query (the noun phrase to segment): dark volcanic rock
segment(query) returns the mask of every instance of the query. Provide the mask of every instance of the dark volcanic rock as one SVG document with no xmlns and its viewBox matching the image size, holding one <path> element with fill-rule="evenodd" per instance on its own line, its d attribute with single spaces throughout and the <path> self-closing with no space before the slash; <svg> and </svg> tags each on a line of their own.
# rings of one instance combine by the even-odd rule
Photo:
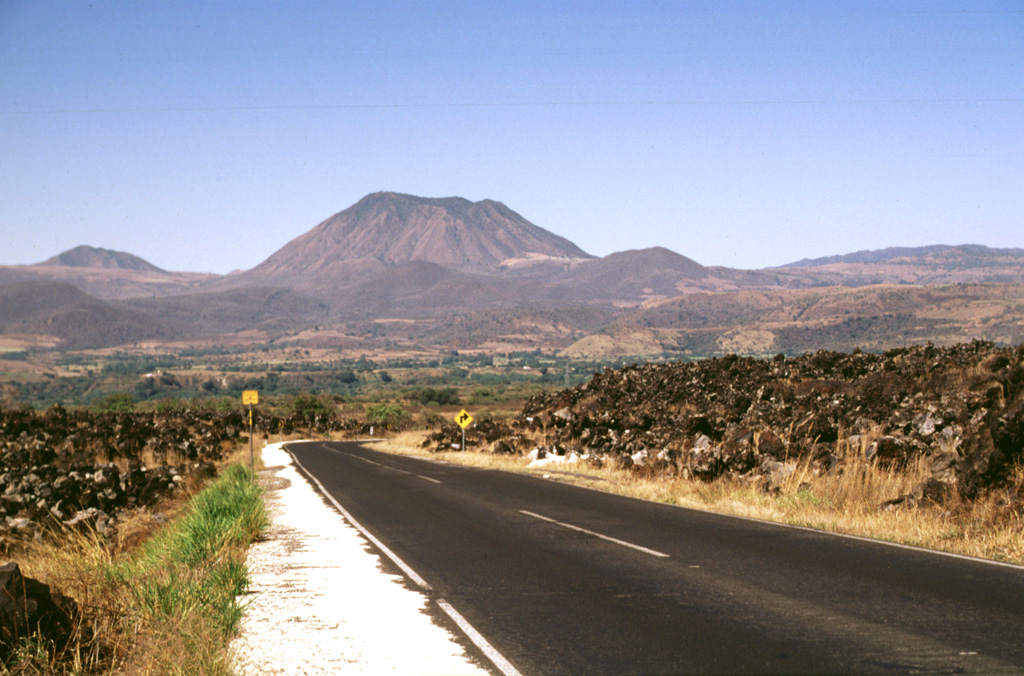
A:
<svg viewBox="0 0 1024 676">
<path fill-rule="evenodd" d="M 15 561 L 0 566 L 0 662 L 6 661 L 17 641 L 32 635 L 38 635 L 59 650 L 66 644 L 71 634 L 77 607 L 73 600 L 51 590 L 48 585 L 22 575 L 19 566 Z"/>
<path fill-rule="evenodd" d="M 930 458 L 933 477 L 909 498 L 916 503 L 940 503 L 951 491 L 971 500 L 985 490 L 1005 484 L 1010 468 L 1024 459 L 1024 347 L 1001 348 L 979 341 L 949 347 L 926 346 L 903 348 L 878 354 L 819 351 L 791 359 L 780 355 L 768 360 L 730 356 L 689 363 L 650 364 L 600 372 L 588 383 L 556 393 L 539 395 L 528 401 L 512 427 L 543 436 L 546 445 L 578 443 L 591 455 L 632 456 L 643 448 L 668 451 L 669 460 L 660 466 L 707 481 L 728 473 L 765 477 L 769 484 L 777 484 L 781 463 L 808 458 L 817 471 L 835 471 L 849 448 L 882 467 L 900 472 L 923 458 Z"/>
<path fill-rule="evenodd" d="M 114 535 L 117 513 L 124 509 L 150 506 L 176 489 L 187 474 L 203 478 L 216 473 L 214 462 L 221 459 L 226 449 L 242 440 L 243 419 L 240 411 L 222 413 L 187 410 L 163 413 L 96 413 L 85 410 L 68 411 L 56 404 L 40 415 L 30 410 L 0 410 L 0 535 L 17 537 L 38 536 L 47 529 L 40 527 L 45 520 L 52 524 L 73 521 L 77 528 L 87 523 L 103 535 Z M 150 465 L 143 466 L 143 455 Z"/>
</svg>

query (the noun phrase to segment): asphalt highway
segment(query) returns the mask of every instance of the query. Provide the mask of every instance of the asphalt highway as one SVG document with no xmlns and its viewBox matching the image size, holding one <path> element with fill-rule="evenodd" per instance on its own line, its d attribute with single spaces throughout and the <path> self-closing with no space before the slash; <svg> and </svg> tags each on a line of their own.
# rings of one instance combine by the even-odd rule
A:
<svg viewBox="0 0 1024 676">
<path fill-rule="evenodd" d="M 287 447 L 316 486 L 365 531 L 395 569 L 430 595 L 439 608 L 452 608 L 443 621 L 459 620 L 498 674 L 832 674 L 1024 673 L 1024 570 L 1020 568 L 619 497 L 539 478 L 380 453 L 358 443 L 291 443 Z"/>
</svg>

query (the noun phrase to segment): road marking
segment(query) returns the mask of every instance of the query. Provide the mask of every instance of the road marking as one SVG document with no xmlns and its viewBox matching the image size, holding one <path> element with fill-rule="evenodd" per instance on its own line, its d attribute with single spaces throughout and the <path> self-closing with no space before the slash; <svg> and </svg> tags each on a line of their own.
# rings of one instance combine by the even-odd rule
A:
<svg viewBox="0 0 1024 676">
<path fill-rule="evenodd" d="M 669 558 L 669 555 L 661 552 L 592 531 L 581 527 L 566 523 L 525 510 L 520 510 L 520 513 L 576 531 L 588 534 L 613 543 L 640 551 L 653 556 L 664 558 Z"/>
<path fill-rule="evenodd" d="M 499 652 L 453 607 L 443 599 L 438 599 L 437 604 L 463 631 L 467 636 L 492 662 L 505 676 L 520 676 L 520 674 L 510 662 Z"/>
<path fill-rule="evenodd" d="M 908 550 L 924 554 L 928 554 L 982 564 L 1008 568 L 1024 571 L 1024 565 L 939 550 L 929 549 L 918 546 L 854 535 L 822 530 L 810 527 L 777 522 L 753 517 L 728 514 L 691 506 L 674 506 L 674 509 L 698 513 L 716 518 L 735 519 L 779 528 L 804 531 L 820 536 L 849 539 L 871 544 Z M 608 492 L 591 486 L 580 484 L 577 488 L 603 494 Z M 470 469 L 488 471 L 504 471 L 502 470 L 489 470 L 482 468 L 466 468 Z"/>
<path fill-rule="evenodd" d="M 442 483 L 441 481 L 436 479 L 394 467 L 351 453 L 341 451 L 327 447 L 327 450 L 340 455 L 346 455 L 361 460 L 365 462 L 382 468 L 389 469 L 398 473 L 409 475 L 413 475 L 425 480 L 438 484 Z"/>
<path fill-rule="evenodd" d="M 804 531 L 815 535 L 853 540 L 870 544 L 907 550 L 925 554 L 1008 568 L 1024 571 L 1024 566 L 1014 563 L 983 558 L 939 550 L 927 549 L 922 547 L 850 534 L 826 531 L 804 526 L 775 522 L 748 516 L 728 515 L 690 507 L 679 507 L 679 509 L 686 509 L 716 516 L 742 520 L 764 525 L 787 529 Z"/>
<path fill-rule="evenodd" d="M 283 447 L 303 474 L 308 478 L 342 515 L 347 521 L 376 546 L 416 584 L 425 591 L 431 591 L 431 586 L 426 581 L 360 523 L 326 491 L 325 487 L 304 467 L 287 447 Z M 484 654 L 504 676 L 521 676 L 520 672 L 496 649 L 453 607 L 443 599 L 438 598 L 436 603 L 460 628 L 464 633 Z M 420 477 L 432 481 L 438 481 L 427 477 Z"/>
<path fill-rule="evenodd" d="M 399 557 L 364 527 L 343 507 L 328 493 L 322 483 L 318 480 L 303 466 L 289 449 L 285 448 L 295 464 L 299 467 L 309 480 L 315 484 L 322 495 L 331 502 L 347 521 L 376 546 L 411 579 L 423 590 L 430 590 L 431 586 Z"/>
</svg>

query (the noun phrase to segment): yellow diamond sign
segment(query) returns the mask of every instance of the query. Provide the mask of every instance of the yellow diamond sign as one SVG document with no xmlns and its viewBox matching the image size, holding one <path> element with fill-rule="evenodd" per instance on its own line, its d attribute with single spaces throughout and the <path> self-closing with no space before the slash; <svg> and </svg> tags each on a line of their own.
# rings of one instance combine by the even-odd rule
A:
<svg viewBox="0 0 1024 676">
<path fill-rule="evenodd" d="M 471 415 L 464 409 L 456 415 L 454 419 L 457 424 L 463 429 L 467 427 L 472 423 L 473 419 Z"/>
</svg>

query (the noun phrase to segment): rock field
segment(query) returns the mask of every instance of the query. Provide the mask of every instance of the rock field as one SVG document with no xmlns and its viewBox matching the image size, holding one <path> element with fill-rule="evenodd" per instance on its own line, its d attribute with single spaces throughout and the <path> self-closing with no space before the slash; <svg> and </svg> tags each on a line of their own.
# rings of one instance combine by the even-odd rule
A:
<svg viewBox="0 0 1024 676">
<path fill-rule="evenodd" d="M 955 492 L 970 501 L 988 489 L 1004 486 L 1015 464 L 1024 461 L 1024 347 L 1001 348 L 979 341 L 948 347 L 924 346 L 895 349 L 881 354 L 820 351 L 793 358 L 756 359 L 732 355 L 695 362 L 651 364 L 603 371 L 581 386 L 532 398 L 509 425 L 486 420 L 470 429 L 466 445 L 489 446 L 494 452 L 566 455 L 575 452 L 596 464 L 614 463 L 618 468 L 671 473 L 707 481 L 725 476 L 755 479 L 771 491 L 802 461 L 810 461 L 817 472 L 839 471 L 852 453 L 897 471 L 924 460 L 931 475 L 908 495 L 894 496 L 890 506 L 940 502 Z M 439 450 L 461 443 L 460 430 L 452 424 L 432 435 L 424 444 Z M 1022 495 L 1009 500 L 1019 511 Z"/>
<path fill-rule="evenodd" d="M 85 410 L 68 411 L 56 404 L 40 415 L 30 410 L 0 411 L 0 531 L 5 543 L 19 536 L 38 536 L 46 529 L 61 523 L 69 527 L 93 526 L 102 536 L 115 534 L 118 513 L 125 509 L 151 505 L 174 490 L 189 474 L 214 475 L 214 463 L 239 439 L 243 429 L 241 413 L 216 416 L 203 415 L 186 410 L 174 413 L 95 413 Z"/>
</svg>

